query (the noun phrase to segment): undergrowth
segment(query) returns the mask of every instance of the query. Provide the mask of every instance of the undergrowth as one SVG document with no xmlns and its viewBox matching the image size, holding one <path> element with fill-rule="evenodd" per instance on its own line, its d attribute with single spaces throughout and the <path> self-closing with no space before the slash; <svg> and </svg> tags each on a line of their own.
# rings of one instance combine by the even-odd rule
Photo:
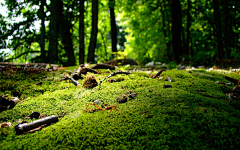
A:
<svg viewBox="0 0 240 150">
<path fill-rule="evenodd" d="M 223 78 L 226 74 L 213 71 L 209 72 L 202 70 L 193 70 L 189 71 L 173 70 L 164 71 L 161 75 L 162 78 L 151 79 L 147 73 L 142 71 L 133 72 L 129 75 L 117 75 L 111 78 L 118 82 L 108 82 L 108 78 L 101 85 L 90 89 L 83 87 L 84 80 L 78 80 L 82 87 L 77 87 L 69 81 L 60 81 L 61 75 L 65 70 L 53 72 L 43 72 L 39 74 L 30 74 L 7 72 L 1 73 L 0 78 L 0 95 L 10 96 L 12 90 L 20 91 L 22 101 L 13 108 L 0 113 L 0 122 L 10 122 L 13 124 L 8 128 L 1 128 L 0 143 L 1 149 L 236 149 L 240 147 L 240 140 L 239 131 L 240 117 L 239 113 L 240 107 L 239 98 L 230 103 L 231 99 L 226 95 L 235 85 L 225 86 L 215 83 L 216 81 L 225 82 L 230 82 Z M 33 133 L 16 135 L 14 128 L 20 121 L 26 121 L 30 122 L 37 119 L 26 119 L 33 112 L 38 112 L 47 116 L 56 115 L 60 116 L 58 122 Z M 86 112 L 86 106 L 96 100 L 103 101 L 105 104 L 116 105 L 119 111 L 114 110 L 109 113 L 106 111 Z M 127 102 L 119 105 L 117 98 L 131 93 L 137 93 L 137 96 L 132 99 L 128 97 Z M 98 82 L 110 74 L 105 70 L 98 70 L 103 73 L 94 76 Z M 227 73 L 228 76 L 240 80 L 239 74 L 233 73 Z M 164 81 L 169 75 L 174 82 Z M 172 85 L 172 88 L 163 88 L 164 85 Z M 64 69 L 71 71 L 78 66 Z M 94 109 L 94 106 L 89 106 L 88 109 Z M 157 70 L 151 73 L 156 74 Z"/>
</svg>

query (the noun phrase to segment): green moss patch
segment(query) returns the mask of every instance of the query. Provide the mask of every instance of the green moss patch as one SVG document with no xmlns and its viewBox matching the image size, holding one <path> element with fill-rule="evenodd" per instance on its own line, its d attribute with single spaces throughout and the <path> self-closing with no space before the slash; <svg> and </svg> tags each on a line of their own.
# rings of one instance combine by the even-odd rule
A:
<svg viewBox="0 0 240 150">
<path fill-rule="evenodd" d="M 8 128 L 0 128 L 0 145 L 1 149 L 237 149 L 240 145 L 239 127 L 240 121 L 240 102 L 238 97 L 234 100 L 225 95 L 235 86 L 233 84 L 229 86 L 225 86 L 215 83 L 216 81 L 225 82 L 229 82 L 224 77 L 225 75 L 240 80 L 239 74 L 232 72 L 223 73 L 215 71 L 193 70 L 170 70 L 164 71 L 161 75 L 162 78 L 151 79 L 148 72 L 140 71 L 133 72 L 130 75 L 120 74 L 108 79 L 113 79 L 119 82 L 103 81 L 100 87 L 84 88 L 84 79 L 77 81 L 83 86 L 77 87 L 70 81 L 59 81 L 64 70 L 56 72 L 43 72 L 35 75 L 21 73 L 17 74 L 5 72 L 0 74 L 0 95 L 11 96 L 11 90 L 19 91 L 22 95 L 21 100 L 13 109 L 6 110 L 0 113 L 0 122 L 10 122 L 13 124 Z M 20 121 L 26 121 L 30 122 L 37 119 L 25 119 L 33 112 L 38 112 L 47 116 L 56 115 L 60 116 L 58 122 L 33 133 L 16 135 L 14 128 Z M 108 113 L 107 111 L 86 112 L 86 106 L 96 100 L 103 101 L 99 104 L 117 105 L 118 111 L 114 110 Z M 118 103 L 118 97 L 133 93 L 137 93 L 134 98 L 127 97 L 127 103 Z M 99 70 L 100 74 L 94 75 L 97 82 L 98 82 L 110 74 L 104 70 Z M 78 66 L 64 69 L 69 70 L 77 69 Z M 173 82 L 165 80 L 169 75 Z M 164 84 L 173 86 L 168 88 L 163 88 Z M 151 74 L 156 74 L 158 70 L 154 70 Z M 92 110 L 95 106 L 89 106 Z"/>
</svg>

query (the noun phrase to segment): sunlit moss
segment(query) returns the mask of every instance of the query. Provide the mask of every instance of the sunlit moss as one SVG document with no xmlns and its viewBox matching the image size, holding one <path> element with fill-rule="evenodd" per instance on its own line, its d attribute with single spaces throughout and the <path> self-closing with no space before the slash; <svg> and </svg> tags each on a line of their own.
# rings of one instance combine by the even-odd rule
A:
<svg viewBox="0 0 240 150">
<path fill-rule="evenodd" d="M 224 77 L 225 74 L 202 71 L 192 71 L 170 70 L 164 71 L 161 75 L 162 79 L 150 79 L 149 74 L 155 74 L 158 70 L 151 72 L 145 72 L 141 71 L 135 72 L 129 75 L 117 75 L 112 78 L 120 81 L 118 82 L 110 82 L 104 81 L 100 87 L 98 86 L 91 88 L 77 87 L 69 81 L 60 81 L 60 75 L 63 71 L 54 73 L 49 72 L 33 75 L 26 75 L 22 74 L 10 76 L 1 74 L 1 95 L 11 95 L 11 90 L 16 90 L 22 92 L 21 101 L 14 108 L 4 111 L 0 115 L 0 122 L 4 122 L 8 121 L 12 123 L 9 129 L 1 129 L 0 143 L 1 149 L 32 149 L 36 148 L 41 149 L 141 149 L 212 149 L 236 149 L 240 146 L 238 133 L 240 120 L 239 114 L 240 106 L 238 98 L 229 104 L 230 99 L 225 92 L 232 89 L 235 85 L 225 86 L 221 84 L 216 84 L 215 81 L 228 82 Z M 47 116 L 55 114 L 61 117 L 57 123 L 44 128 L 40 131 L 23 135 L 15 135 L 14 127 L 19 120 L 34 121 L 25 117 L 36 111 Z M 114 110 L 107 114 L 107 110 L 90 113 L 85 111 L 87 104 L 95 102 L 93 101 L 98 100 L 110 105 L 117 105 L 118 111 Z M 117 101 L 117 97 L 131 93 L 137 93 L 137 96 L 132 99 L 128 97 L 128 102 L 120 104 Z M 104 74 L 96 74 L 94 78 L 98 82 L 109 74 L 104 71 L 99 71 Z M 93 75 L 87 75 L 85 79 L 77 81 L 83 85 L 87 77 L 93 79 Z M 229 76 L 240 80 L 239 75 L 235 73 L 230 73 Z M 174 83 L 165 80 L 169 75 Z M 66 70 L 78 69 L 78 65 L 77 67 L 66 68 Z M 164 85 L 172 85 L 172 88 L 163 88 Z M 36 84 L 41 81 L 41 85 Z"/>
</svg>

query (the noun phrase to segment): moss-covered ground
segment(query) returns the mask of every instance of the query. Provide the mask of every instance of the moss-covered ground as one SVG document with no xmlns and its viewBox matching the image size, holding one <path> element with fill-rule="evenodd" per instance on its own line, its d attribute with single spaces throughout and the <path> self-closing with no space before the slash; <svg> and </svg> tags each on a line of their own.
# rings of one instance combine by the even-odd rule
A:
<svg viewBox="0 0 240 150">
<path fill-rule="evenodd" d="M 228 72 L 197 70 L 170 70 L 164 71 L 161 75 L 162 79 L 150 79 L 148 72 L 140 71 L 136 71 L 129 75 L 118 75 L 111 77 L 120 82 L 107 82 L 108 78 L 101 85 L 91 89 L 76 86 L 69 81 L 60 81 L 62 72 L 69 72 L 79 67 L 75 67 L 69 67 L 64 70 L 49 72 L 43 72 L 39 74 L 31 74 L 8 72 L 0 73 L 0 95 L 10 96 L 12 90 L 20 91 L 21 95 L 21 101 L 12 109 L 6 110 L 0 113 L 0 122 L 10 122 L 13 124 L 8 128 L 1 128 L 0 143 L 0 149 L 229 149 L 238 149 L 240 146 L 240 103 L 239 98 L 233 100 L 226 95 L 235 85 L 225 86 L 222 84 L 216 84 L 215 81 L 228 82 L 224 77 L 224 75 L 240 80 L 240 75 L 235 72 Z M 31 122 L 37 119 L 25 119 L 33 112 L 38 112 L 47 116 L 56 115 L 60 116 L 58 122 L 33 133 L 16 135 L 14 127 L 18 122 L 25 121 Z M 86 112 L 86 106 L 96 100 L 103 101 L 105 104 L 116 105 L 119 111 L 114 110 L 108 113 L 108 110 L 92 112 Z M 132 99 L 128 98 L 128 102 L 119 104 L 117 100 L 121 96 L 130 92 L 139 94 Z M 99 70 L 103 73 L 95 75 L 98 82 L 109 74 L 106 70 Z M 169 75 L 174 82 L 164 81 Z M 172 88 L 163 88 L 164 85 L 172 85 Z M 77 80 L 83 85 L 84 80 Z M 94 109 L 94 106 L 89 106 L 88 109 Z M 157 70 L 150 73 L 156 74 Z M 38 84 L 41 80 L 42 84 Z"/>
</svg>

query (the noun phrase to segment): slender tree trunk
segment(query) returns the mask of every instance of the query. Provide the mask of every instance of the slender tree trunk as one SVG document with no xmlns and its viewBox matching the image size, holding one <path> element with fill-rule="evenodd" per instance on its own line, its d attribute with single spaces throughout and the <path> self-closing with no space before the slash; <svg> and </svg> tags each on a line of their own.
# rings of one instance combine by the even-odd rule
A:
<svg viewBox="0 0 240 150">
<path fill-rule="evenodd" d="M 180 61 L 180 57 L 183 53 L 183 51 L 181 43 L 181 35 L 182 23 L 181 6 L 180 1 L 178 0 L 171 0 L 171 10 L 172 26 L 172 46 L 173 56 L 174 60 L 179 61 Z"/>
<path fill-rule="evenodd" d="M 105 55 L 105 61 L 108 61 L 107 56 L 107 50 L 106 43 L 104 38 L 104 34 L 101 30 L 100 32 L 102 39 L 102 41 L 104 45 Z"/>
<path fill-rule="evenodd" d="M 190 42 L 189 40 L 191 46 L 189 46 L 189 53 L 192 58 L 194 56 L 193 51 L 193 42 L 192 38 L 190 38 Z"/>
<path fill-rule="evenodd" d="M 222 35 L 222 32 L 221 21 L 219 7 L 219 0 L 213 0 L 214 16 L 216 31 L 217 44 L 218 54 L 218 58 L 221 59 L 222 59 L 224 54 L 223 51 Z"/>
<path fill-rule="evenodd" d="M 234 10 L 234 15 L 232 21 L 233 19 L 233 25 L 236 30 L 237 30 L 238 27 L 239 29 L 239 17 L 237 17 L 239 13 L 239 8 L 240 10 L 239 5 L 240 7 L 240 1 L 238 0 L 234 0 L 235 8 L 234 7 L 235 12 Z M 232 31 L 234 36 L 232 37 L 234 37 L 232 41 L 233 41 L 233 48 L 235 51 L 239 51 L 239 45 L 238 47 L 239 43 L 239 40 L 237 39 L 240 39 L 240 34 L 233 31 Z M 235 59 L 238 59 L 236 56 Z M 235 38 L 236 37 L 238 38 Z"/>
<path fill-rule="evenodd" d="M 58 34 L 59 18 L 58 20 L 59 16 L 58 17 L 59 13 L 59 0 L 51 0 L 51 8 L 50 23 L 49 42 L 49 50 L 48 54 L 49 52 L 48 58 L 50 63 L 57 63 L 58 61 Z"/>
<path fill-rule="evenodd" d="M 109 0 L 110 15 L 111 21 L 111 32 L 112 48 L 112 52 L 117 52 L 117 32 L 116 23 L 114 9 L 115 4 L 115 0 Z"/>
<path fill-rule="evenodd" d="M 189 44 L 190 42 L 190 32 L 191 20 L 191 16 L 190 12 L 191 8 L 191 1 L 190 0 L 186 1 L 188 2 L 187 17 L 187 26 L 186 30 L 187 34 L 186 45 L 186 55 L 187 55 L 190 56 L 188 55 L 192 56 L 190 52 Z"/>
<path fill-rule="evenodd" d="M 46 0 L 41 0 L 40 10 L 41 12 L 41 38 L 40 42 L 41 52 L 41 61 L 44 62 L 46 61 L 45 46 L 45 18 L 44 5 L 46 4 Z"/>
<path fill-rule="evenodd" d="M 166 49 L 168 60 L 168 61 L 172 61 L 171 55 L 170 44 L 171 44 L 170 41 L 170 37 L 168 37 L 167 32 L 170 32 L 170 29 L 166 22 L 167 22 L 166 17 L 167 17 L 165 13 L 166 12 L 168 11 L 163 11 L 166 10 L 165 0 L 163 0 L 162 3 L 160 1 L 160 9 L 162 16 L 161 20 L 162 19 L 163 28 L 164 38 L 165 36 Z M 164 7 L 164 10 L 163 9 Z"/>
<path fill-rule="evenodd" d="M 92 0 L 92 29 L 91 34 L 90 43 L 88 51 L 88 55 L 87 62 L 90 63 L 94 63 L 94 59 L 95 55 L 94 56 L 96 46 L 97 38 L 98 26 L 97 28 L 98 24 L 98 0 Z"/>
<path fill-rule="evenodd" d="M 232 21 L 227 17 L 229 17 L 228 8 L 228 0 L 224 0 L 224 7 L 223 5 L 224 13 L 224 17 L 223 15 L 224 23 L 224 42 L 225 54 L 225 58 L 228 59 L 230 58 L 230 54 L 231 52 L 229 48 L 229 29 L 228 31 L 229 25 L 229 20 Z"/>
<path fill-rule="evenodd" d="M 84 60 L 85 52 L 84 47 L 85 49 L 84 38 L 84 4 L 85 0 L 80 0 L 80 11 L 79 26 L 79 64 L 84 64 Z"/>
</svg>

